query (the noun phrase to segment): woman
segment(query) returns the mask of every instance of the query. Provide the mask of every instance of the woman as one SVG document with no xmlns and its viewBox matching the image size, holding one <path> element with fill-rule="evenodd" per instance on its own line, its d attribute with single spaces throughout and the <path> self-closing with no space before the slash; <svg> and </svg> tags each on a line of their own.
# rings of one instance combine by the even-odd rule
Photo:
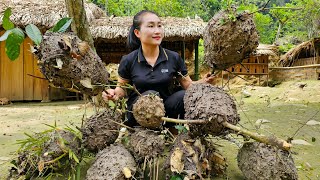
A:
<svg viewBox="0 0 320 180">
<path fill-rule="evenodd" d="M 189 87 L 192 81 L 188 74 L 186 66 L 182 58 L 175 52 L 162 48 L 160 45 L 164 36 L 164 29 L 161 21 L 158 15 L 152 11 L 142 10 L 134 16 L 133 23 L 130 29 L 128 37 L 128 45 L 133 51 L 121 59 L 118 72 L 119 76 L 118 81 L 118 85 L 115 89 L 109 89 L 105 92 L 102 95 L 105 100 L 114 100 L 126 96 L 126 90 L 118 86 L 130 83 L 142 94 L 156 93 L 162 98 L 165 106 L 166 116 L 173 118 L 178 118 L 183 119 L 185 111 L 184 110 L 183 98 L 185 93 L 185 89 Z M 126 125 L 133 126 L 137 124 L 131 112 L 133 103 L 134 104 L 138 97 L 137 93 L 132 91 L 128 94 L 129 98 L 127 102 L 128 107 L 127 120 Z M 177 89 L 171 88 L 175 78 L 179 81 L 181 86 L 184 89 Z M 210 81 L 212 77 L 205 79 L 205 81 Z"/>
</svg>

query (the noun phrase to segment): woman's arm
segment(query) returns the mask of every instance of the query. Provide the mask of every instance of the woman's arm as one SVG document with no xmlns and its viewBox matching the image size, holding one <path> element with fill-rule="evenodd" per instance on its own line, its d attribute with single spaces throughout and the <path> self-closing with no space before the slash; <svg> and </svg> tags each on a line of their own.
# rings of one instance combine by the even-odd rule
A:
<svg viewBox="0 0 320 180">
<path fill-rule="evenodd" d="M 209 73 L 207 74 L 201 79 L 197 81 L 192 81 L 189 75 L 180 77 L 179 81 L 181 86 L 182 86 L 182 88 L 186 90 L 192 83 L 211 83 L 209 84 L 213 83 L 214 79 L 214 76 L 210 76 L 212 75 Z"/>
</svg>

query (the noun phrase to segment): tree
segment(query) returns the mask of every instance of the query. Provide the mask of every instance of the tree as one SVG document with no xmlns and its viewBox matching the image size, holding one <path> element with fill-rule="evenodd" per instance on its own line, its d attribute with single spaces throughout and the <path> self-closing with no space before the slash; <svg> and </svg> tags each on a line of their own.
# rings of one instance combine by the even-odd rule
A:
<svg viewBox="0 0 320 180">
<path fill-rule="evenodd" d="M 90 31 L 89 26 L 87 19 L 83 0 L 65 0 L 66 5 L 68 12 L 69 17 L 73 19 L 72 25 L 71 27 L 73 32 L 75 32 L 80 39 L 84 41 L 88 42 L 91 48 L 94 49 L 94 44 L 92 36 Z"/>
</svg>

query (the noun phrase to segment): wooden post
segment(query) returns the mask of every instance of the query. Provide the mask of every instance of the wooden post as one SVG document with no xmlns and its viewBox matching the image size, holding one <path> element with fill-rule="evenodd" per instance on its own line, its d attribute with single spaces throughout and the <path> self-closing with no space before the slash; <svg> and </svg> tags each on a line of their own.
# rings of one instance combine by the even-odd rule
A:
<svg viewBox="0 0 320 180">
<path fill-rule="evenodd" d="M 194 79 L 197 80 L 199 79 L 199 58 L 198 60 L 199 54 L 199 46 L 198 48 L 199 44 L 199 40 L 196 40 L 195 43 L 195 68 L 194 75 Z"/>
<path fill-rule="evenodd" d="M 181 56 L 184 61 L 185 61 L 185 43 L 183 40 L 181 46 L 182 46 L 181 49 Z"/>
</svg>

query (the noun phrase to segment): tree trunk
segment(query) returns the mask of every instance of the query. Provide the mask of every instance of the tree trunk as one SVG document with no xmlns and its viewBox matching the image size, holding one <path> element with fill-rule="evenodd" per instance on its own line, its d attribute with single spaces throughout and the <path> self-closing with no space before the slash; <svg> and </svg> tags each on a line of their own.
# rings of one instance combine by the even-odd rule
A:
<svg viewBox="0 0 320 180">
<path fill-rule="evenodd" d="M 276 43 L 279 38 L 281 29 L 282 29 L 282 24 L 280 21 L 279 24 L 276 36 L 274 43 L 275 41 Z"/>
<path fill-rule="evenodd" d="M 89 28 L 89 24 L 87 20 L 84 4 L 83 0 L 65 0 L 66 6 L 68 11 L 69 17 L 73 18 L 73 21 L 71 27 L 72 31 L 75 32 L 78 37 L 82 40 L 88 42 L 88 43 L 92 49 L 95 49 L 93 39 Z"/>
</svg>

